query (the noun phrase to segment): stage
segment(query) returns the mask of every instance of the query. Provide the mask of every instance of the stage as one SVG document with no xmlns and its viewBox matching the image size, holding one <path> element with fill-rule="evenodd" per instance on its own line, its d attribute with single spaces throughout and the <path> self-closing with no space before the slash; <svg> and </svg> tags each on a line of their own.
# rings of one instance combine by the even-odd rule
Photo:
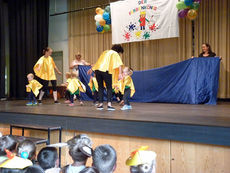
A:
<svg viewBox="0 0 230 173">
<path fill-rule="evenodd" d="M 216 105 L 198 105 L 151 103 L 132 103 L 133 110 L 125 111 L 120 110 L 121 107 L 116 103 L 114 103 L 116 110 L 111 112 L 106 110 L 100 111 L 96 109 L 92 102 L 85 102 L 81 107 L 77 101 L 76 106 L 70 107 L 63 103 L 65 100 L 60 100 L 61 104 L 53 104 L 53 100 L 44 100 L 42 105 L 34 106 L 25 106 L 26 101 L 20 100 L 15 101 L 0 101 L 0 113 L 1 121 L 0 123 L 5 124 L 17 123 L 21 124 L 62 126 L 65 130 L 76 130 L 88 132 L 94 132 L 108 134 L 112 134 L 129 136 L 142 137 L 180 141 L 200 143 L 220 145 L 230 146 L 230 102 L 220 102 Z"/>
</svg>

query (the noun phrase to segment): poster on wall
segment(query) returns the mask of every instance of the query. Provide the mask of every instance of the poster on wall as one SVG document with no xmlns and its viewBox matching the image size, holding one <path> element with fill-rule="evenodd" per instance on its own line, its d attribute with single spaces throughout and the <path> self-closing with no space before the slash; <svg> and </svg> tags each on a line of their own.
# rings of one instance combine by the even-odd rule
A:
<svg viewBox="0 0 230 173">
<path fill-rule="evenodd" d="M 143 41 L 148 40 L 168 38 L 175 37 L 179 37 L 179 28 L 177 10 L 176 5 L 179 0 L 126 0 L 124 1 L 118 1 L 110 4 L 111 10 L 112 32 L 112 44 L 118 44 L 132 42 Z"/>
</svg>

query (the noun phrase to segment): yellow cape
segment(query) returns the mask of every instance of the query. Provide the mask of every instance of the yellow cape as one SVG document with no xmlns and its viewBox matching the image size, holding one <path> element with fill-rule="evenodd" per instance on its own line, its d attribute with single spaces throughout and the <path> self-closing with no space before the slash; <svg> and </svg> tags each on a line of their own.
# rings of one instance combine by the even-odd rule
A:
<svg viewBox="0 0 230 173">
<path fill-rule="evenodd" d="M 86 92 L 86 88 L 84 84 L 78 79 L 76 78 L 72 78 L 68 84 L 67 88 L 71 93 L 75 93 L 79 88 L 79 91 L 84 92 Z"/>
<path fill-rule="evenodd" d="M 43 88 L 42 87 L 42 86 L 37 80 L 33 79 L 34 80 L 29 81 L 29 83 L 26 88 L 27 93 L 28 92 L 31 92 L 32 89 L 32 91 L 36 97 L 37 97 L 37 96 L 39 93 L 39 89 Z"/>
<path fill-rule="evenodd" d="M 97 92 L 98 90 L 98 85 L 97 81 L 95 77 L 92 77 L 89 82 L 88 85 L 90 88 L 92 92 L 93 90 L 93 84 L 96 90 Z"/>
<path fill-rule="evenodd" d="M 92 69 L 95 71 L 96 70 L 98 70 L 104 72 L 108 71 L 109 74 L 112 74 L 112 81 L 113 87 L 115 83 L 117 83 L 119 75 L 119 67 L 123 65 L 121 58 L 118 53 L 112 50 L 107 50 L 103 52 Z"/>
<path fill-rule="evenodd" d="M 42 79 L 45 80 L 56 80 L 56 76 L 54 70 L 54 69 L 56 66 L 54 62 L 52 57 L 50 57 L 50 56 L 46 58 L 47 57 L 42 56 L 37 62 L 34 67 L 35 68 L 33 68 L 36 75 L 37 76 Z M 41 66 L 40 70 L 36 69 L 40 66 L 39 65 Z"/>
<path fill-rule="evenodd" d="M 32 166 L 33 164 L 30 160 L 26 159 L 16 156 L 15 156 L 11 159 L 9 159 L 4 162 L 1 165 L 0 163 L 0 168 L 4 168 L 17 169 L 23 169 L 27 167 Z"/>
<path fill-rule="evenodd" d="M 135 92 L 135 88 L 131 77 L 129 76 L 124 77 L 122 80 L 120 80 L 118 81 L 116 85 L 119 89 L 119 92 L 120 90 L 121 94 L 124 94 L 125 88 L 126 86 L 130 87 L 131 93 L 130 92 L 130 97 L 131 97 L 133 96 Z"/>
</svg>

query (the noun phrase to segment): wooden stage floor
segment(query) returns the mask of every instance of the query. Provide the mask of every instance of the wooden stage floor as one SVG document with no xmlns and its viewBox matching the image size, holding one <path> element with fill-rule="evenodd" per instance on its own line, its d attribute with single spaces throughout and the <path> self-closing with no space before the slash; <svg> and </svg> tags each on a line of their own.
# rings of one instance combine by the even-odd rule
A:
<svg viewBox="0 0 230 173">
<path fill-rule="evenodd" d="M 117 110 L 111 112 L 106 110 L 101 111 L 97 110 L 92 104 L 92 102 L 84 102 L 84 106 L 81 106 L 77 103 L 75 107 L 70 107 L 65 104 L 63 104 L 64 100 L 60 100 L 61 104 L 53 104 L 53 102 L 50 98 L 49 100 L 44 100 L 42 105 L 36 106 L 25 106 L 26 101 L 21 100 L 15 101 L 0 101 L 0 124 L 12 124 L 35 125 L 60 126 L 65 130 L 73 130 L 85 132 L 91 132 L 115 135 L 121 135 L 128 136 L 170 140 L 179 141 L 201 143 L 219 145 L 230 146 L 230 103 L 226 102 L 221 102 L 216 105 L 197 105 L 175 104 L 151 103 L 132 103 L 133 109 L 128 111 L 121 111 L 120 106 L 116 103 L 113 104 Z"/>
<path fill-rule="evenodd" d="M 176 104 L 152 103 L 132 103 L 133 109 L 126 111 L 121 111 L 120 109 L 121 107 L 116 103 L 113 104 L 117 111 L 109 111 L 105 110 L 101 111 L 95 109 L 91 102 L 84 102 L 84 106 L 80 106 L 77 102 L 75 107 L 70 107 L 63 103 L 65 101 L 61 100 L 61 104 L 53 104 L 52 100 L 45 100 L 42 105 L 36 106 L 25 106 L 26 101 L 20 100 L 15 101 L 0 101 L 0 112 L 14 113 L 31 114 L 47 115 L 64 116 L 72 117 L 95 118 L 99 119 L 120 120 L 134 121 L 151 122 L 156 122 L 180 124 L 199 125 L 209 126 L 230 127 L 230 102 L 220 102 L 216 105 L 198 105 Z"/>
</svg>

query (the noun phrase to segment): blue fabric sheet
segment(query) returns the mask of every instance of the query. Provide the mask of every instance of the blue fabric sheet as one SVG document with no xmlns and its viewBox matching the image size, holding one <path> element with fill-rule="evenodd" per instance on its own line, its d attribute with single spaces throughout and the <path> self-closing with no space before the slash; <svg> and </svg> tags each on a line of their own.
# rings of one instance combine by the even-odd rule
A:
<svg viewBox="0 0 230 173">
<path fill-rule="evenodd" d="M 154 69 L 142 71 L 134 71 L 132 78 L 135 86 L 136 92 L 131 100 L 135 102 L 150 102 L 173 103 L 196 104 L 216 104 L 218 88 L 220 62 L 219 58 L 193 58 L 191 59 L 174 64 Z M 90 78 L 87 74 L 89 67 L 87 66 L 79 66 L 79 72 L 80 80 L 87 86 L 87 90 L 86 94 L 82 94 L 83 100 L 92 100 L 92 95 L 88 86 L 88 83 Z"/>
</svg>

